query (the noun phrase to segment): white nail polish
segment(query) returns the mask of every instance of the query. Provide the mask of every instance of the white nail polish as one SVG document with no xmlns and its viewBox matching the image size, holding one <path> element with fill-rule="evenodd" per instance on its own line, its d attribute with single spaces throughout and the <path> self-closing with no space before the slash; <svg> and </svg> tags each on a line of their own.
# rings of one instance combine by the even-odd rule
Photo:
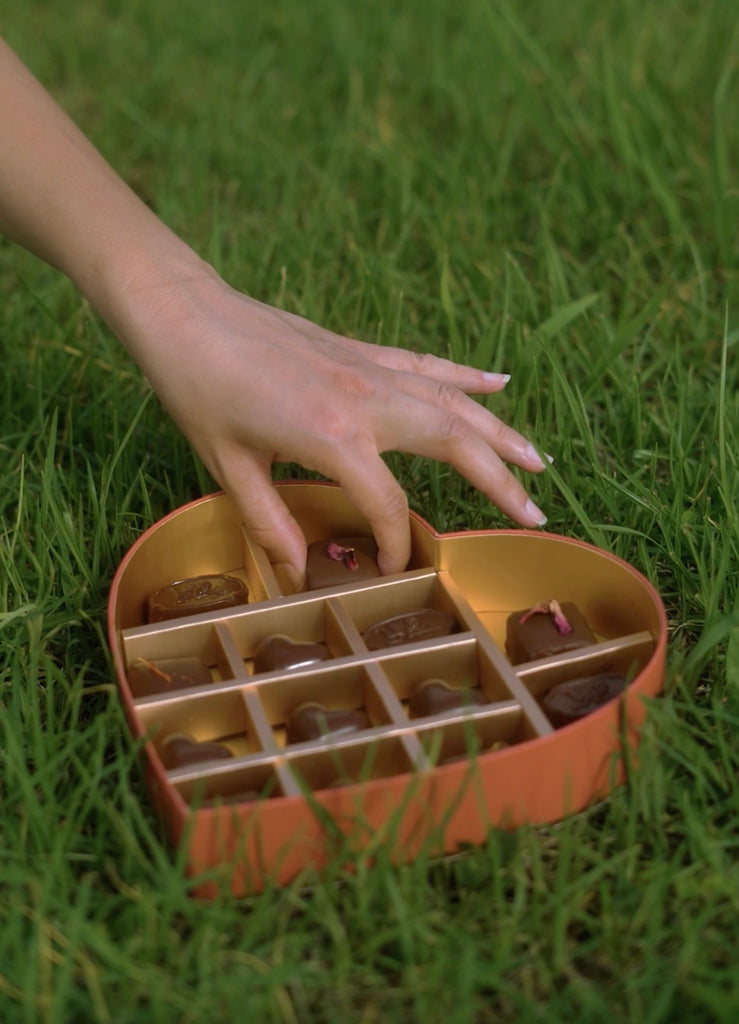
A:
<svg viewBox="0 0 739 1024">
<path fill-rule="evenodd" d="M 539 469 L 545 469 L 545 464 L 533 444 L 529 443 L 528 442 L 525 454 L 527 462 Z"/>
<path fill-rule="evenodd" d="M 501 383 L 504 385 L 508 383 L 511 378 L 511 374 L 504 374 L 484 371 L 483 374 L 483 378 L 487 381 L 495 383 Z"/>
<path fill-rule="evenodd" d="M 538 507 L 534 502 L 529 499 L 527 502 L 524 510 L 527 517 L 534 521 L 534 525 L 541 526 L 545 525 L 547 521 L 547 517 Z"/>
</svg>

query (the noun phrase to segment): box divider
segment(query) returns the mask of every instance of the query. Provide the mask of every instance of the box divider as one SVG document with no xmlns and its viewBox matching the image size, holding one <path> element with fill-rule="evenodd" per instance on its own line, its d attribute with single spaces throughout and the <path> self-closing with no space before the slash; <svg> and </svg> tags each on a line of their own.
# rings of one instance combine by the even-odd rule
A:
<svg viewBox="0 0 739 1024">
<path fill-rule="evenodd" d="M 232 632 L 227 623 L 219 622 L 215 626 L 216 642 L 220 651 L 219 668 L 222 678 L 249 679 L 247 671 Z"/>
<path fill-rule="evenodd" d="M 459 616 L 468 628 L 476 637 L 481 654 L 488 659 L 511 695 L 521 706 L 528 729 L 524 729 L 529 739 L 553 733 L 553 728 L 527 687 L 519 678 L 513 667 L 485 629 L 471 606 L 449 573 L 445 571 L 438 573 L 440 583 L 457 609 Z"/>
<path fill-rule="evenodd" d="M 266 752 L 276 757 L 279 753 L 279 748 L 276 742 L 272 728 L 265 713 L 256 690 L 251 689 L 246 691 L 242 691 L 241 695 L 249 722 L 261 748 Z"/>
<path fill-rule="evenodd" d="M 398 736 L 412 767 L 417 770 L 427 770 L 430 766 L 427 756 L 415 733 L 415 729 L 384 672 L 376 661 L 369 661 L 366 667 L 367 676 L 372 687 L 392 724 L 399 728 Z"/>
<path fill-rule="evenodd" d="M 248 582 L 250 603 L 273 599 L 283 596 L 284 591 L 280 584 L 264 549 L 250 538 L 242 525 L 241 532 L 242 548 L 244 567 Z"/>
<path fill-rule="evenodd" d="M 303 790 L 296 779 L 288 763 L 281 758 L 274 763 L 274 770 L 280 787 L 284 795 L 288 797 L 294 797 L 303 795 Z"/>
<path fill-rule="evenodd" d="M 650 632 L 643 631 L 537 660 L 517 665 L 515 671 L 528 690 L 536 697 L 541 696 L 553 686 L 566 680 L 607 671 L 628 671 L 630 661 L 636 661 L 640 667 L 647 663 L 654 650 L 654 638 Z"/>
<path fill-rule="evenodd" d="M 341 599 L 337 597 L 327 597 L 324 608 L 326 639 L 330 647 L 338 647 L 347 646 L 353 654 L 366 655 L 366 649 L 359 632 Z M 337 639 L 342 642 L 336 644 Z"/>
</svg>

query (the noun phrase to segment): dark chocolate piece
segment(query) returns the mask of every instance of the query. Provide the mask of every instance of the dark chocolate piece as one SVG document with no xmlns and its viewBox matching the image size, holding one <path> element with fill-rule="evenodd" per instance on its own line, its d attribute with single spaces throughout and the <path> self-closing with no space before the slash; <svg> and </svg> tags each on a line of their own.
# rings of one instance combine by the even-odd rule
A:
<svg viewBox="0 0 739 1024">
<path fill-rule="evenodd" d="M 354 536 L 312 543 L 308 546 L 306 569 L 306 590 L 318 589 L 377 578 L 380 574 L 376 559 L 378 551 L 377 544 L 371 537 L 361 536 Z"/>
<path fill-rule="evenodd" d="M 540 701 L 541 707 L 555 728 L 559 728 L 582 718 L 596 710 L 622 693 L 626 686 L 627 678 L 621 673 L 602 673 L 596 675 L 574 679 L 556 685 Z"/>
<path fill-rule="evenodd" d="M 458 628 L 455 618 L 447 612 L 429 608 L 401 614 L 373 624 L 362 635 L 368 650 L 374 650 L 453 634 Z"/>
<path fill-rule="evenodd" d="M 428 679 L 421 683 L 411 695 L 408 702 L 408 709 L 413 718 L 431 716 L 488 703 L 486 696 L 479 687 L 454 687 L 440 679 Z"/>
<path fill-rule="evenodd" d="M 139 657 L 129 669 L 127 675 L 132 694 L 136 698 L 187 688 L 209 684 L 212 680 L 209 668 L 197 657 L 181 657 L 153 661 Z"/>
<path fill-rule="evenodd" d="M 229 758 L 233 756 L 231 750 L 224 745 L 211 741 L 196 741 L 191 736 L 175 733 L 167 737 L 162 744 L 162 761 L 167 769 L 181 768 Z"/>
<path fill-rule="evenodd" d="M 574 604 L 566 602 L 560 606 L 554 602 L 548 602 L 544 605 L 515 612 L 507 620 L 506 650 L 512 664 L 531 661 L 587 646 L 596 642 L 593 634 L 582 615 Z M 555 603 L 557 610 L 544 610 Z M 564 617 L 566 625 L 561 624 L 560 611 Z"/>
<path fill-rule="evenodd" d="M 263 639 L 258 645 L 254 652 L 253 661 L 254 672 L 258 673 L 282 670 L 292 670 L 308 666 L 312 664 L 330 659 L 332 654 L 324 643 L 297 642 L 285 635 L 275 634 Z"/>
<path fill-rule="evenodd" d="M 358 709 L 329 709 L 318 703 L 306 703 L 299 706 L 289 717 L 286 723 L 286 736 L 289 744 L 334 737 L 338 734 L 347 734 L 371 727 L 371 722 L 365 711 Z"/>
<path fill-rule="evenodd" d="M 193 577 L 174 582 L 150 596 L 148 603 L 148 619 L 150 623 L 179 618 L 199 613 L 225 609 L 247 603 L 248 591 L 246 585 L 236 577 L 220 574 L 212 574 Z"/>
</svg>

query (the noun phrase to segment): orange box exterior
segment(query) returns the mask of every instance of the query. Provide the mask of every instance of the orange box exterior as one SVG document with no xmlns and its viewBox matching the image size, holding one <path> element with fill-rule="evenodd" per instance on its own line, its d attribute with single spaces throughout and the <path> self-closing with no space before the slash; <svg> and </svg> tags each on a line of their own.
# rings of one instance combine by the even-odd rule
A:
<svg viewBox="0 0 739 1024">
<path fill-rule="evenodd" d="M 624 779 L 623 746 L 635 751 L 645 714 L 644 699 L 659 694 L 664 680 L 667 628 L 663 605 L 650 583 L 629 564 L 582 541 L 518 529 L 437 535 L 421 517 L 411 513 L 412 559 L 405 574 L 322 592 L 290 594 L 261 551 L 243 533 L 227 496 L 214 494 L 179 509 L 147 530 L 124 557 L 112 582 L 108 612 L 109 639 L 119 688 L 132 736 L 142 742 L 149 791 L 174 845 L 186 844 L 188 869 L 201 880 L 197 892 L 207 897 L 225 885 L 238 895 L 261 890 L 268 880 L 285 885 L 307 867 L 319 868 L 332 857 L 386 844 L 399 863 L 424 851 L 433 856 L 455 853 L 462 844 L 483 842 L 490 828 L 554 822 L 601 798 Z M 317 688 L 352 698 L 371 690 L 373 714 L 388 716 L 361 740 L 299 747 L 285 746 L 279 719 L 283 692 L 310 694 Z M 504 652 L 505 620 L 511 612 L 553 597 L 577 603 L 597 637 L 593 649 L 511 667 Z M 252 592 L 248 606 L 147 626 L 143 611 L 148 595 L 175 580 L 211 573 L 238 573 Z M 383 618 L 383 610 L 431 600 L 452 608 L 462 626 L 459 635 L 390 652 L 367 652 L 358 638 L 369 621 Z M 563 729 L 551 729 L 535 698 L 559 680 L 616 664 L 631 667 L 633 677 L 622 696 Z M 402 699 L 430 665 L 447 669 L 447 674 L 477 672 L 491 700 L 473 715 L 420 723 L 403 717 Z M 342 637 L 338 657 L 290 677 L 249 675 L 249 658 L 255 636 L 281 629 Z M 370 532 L 367 523 L 332 484 L 290 482 L 280 491 L 310 541 Z M 171 657 L 180 645 L 213 665 L 213 687 L 156 698 L 135 699 L 128 684 L 127 667 L 137 657 Z M 175 722 L 206 739 L 218 739 L 241 714 L 232 760 L 194 772 L 168 772 L 161 761 L 158 736 Z M 277 780 L 269 796 L 256 802 L 225 801 L 239 790 L 241 777 Z M 336 786 L 323 785 L 333 755 L 362 765 L 357 780 Z M 437 754 L 475 730 L 477 747 L 469 758 L 438 765 Z M 215 792 L 214 803 L 201 802 L 199 785 Z"/>
</svg>

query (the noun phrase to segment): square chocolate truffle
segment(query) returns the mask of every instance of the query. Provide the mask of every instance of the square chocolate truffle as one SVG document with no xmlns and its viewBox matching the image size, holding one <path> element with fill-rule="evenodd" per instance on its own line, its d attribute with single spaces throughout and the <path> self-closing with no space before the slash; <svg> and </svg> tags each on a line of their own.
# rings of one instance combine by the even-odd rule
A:
<svg viewBox="0 0 739 1024">
<path fill-rule="evenodd" d="M 596 642 L 595 637 L 581 613 L 573 603 L 565 602 L 561 605 L 553 599 L 542 604 L 513 613 L 507 619 L 506 651 L 512 664 L 532 661 L 588 646 Z"/>
<path fill-rule="evenodd" d="M 353 536 L 312 543 L 308 546 L 306 570 L 306 588 L 309 590 L 341 585 L 377 578 L 380 574 L 376 559 L 378 551 L 377 545 L 373 538 L 364 536 Z"/>
</svg>

